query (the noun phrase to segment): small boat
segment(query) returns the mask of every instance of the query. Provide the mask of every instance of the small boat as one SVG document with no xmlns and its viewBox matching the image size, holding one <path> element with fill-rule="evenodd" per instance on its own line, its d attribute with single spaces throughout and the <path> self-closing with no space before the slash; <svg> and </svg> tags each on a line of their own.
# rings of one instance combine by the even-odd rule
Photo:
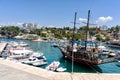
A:
<svg viewBox="0 0 120 80">
<path fill-rule="evenodd" d="M 113 57 L 118 56 L 114 53 L 110 53 L 109 52 L 108 57 Z"/>
<path fill-rule="evenodd" d="M 100 45 L 99 47 L 98 45 L 98 49 L 104 51 L 106 51 L 107 50 L 105 46 Z"/>
<path fill-rule="evenodd" d="M 51 64 L 46 67 L 47 70 L 54 71 L 57 69 L 60 64 L 60 62 L 58 61 L 53 61 Z"/>
<path fill-rule="evenodd" d="M 47 62 L 43 60 L 40 60 L 42 61 L 32 63 L 32 65 L 37 67 L 40 66 L 45 65 L 49 62 Z"/>
<path fill-rule="evenodd" d="M 26 43 L 24 42 L 23 42 L 17 42 L 17 46 L 24 47 L 30 46 Z"/>
<path fill-rule="evenodd" d="M 19 47 L 17 46 L 22 47 L 28 47 L 29 45 L 27 43 L 23 42 L 10 42 L 12 43 L 8 43 L 13 47 Z"/>
<path fill-rule="evenodd" d="M 55 70 L 58 72 L 63 72 L 67 69 L 66 68 L 60 67 Z"/>
<path fill-rule="evenodd" d="M 44 55 L 43 54 L 42 52 L 41 52 L 34 52 L 31 56 L 39 57 Z"/>
<path fill-rule="evenodd" d="M 46 57 L 42 55 L 44 54 L 42 53 L 36 53 L 36 52 L 32 54 L 27 60 L 23 61 L 23 63 L 28 64 L 35 65 L 36 67 L 39 63 L 40 66 L 40 63 L 42 64 L 41 65 L 44 63 L 41 63 L 43 60 L 45 62 L 46 61 Z"/>
<path fill-rule="evenodd" d="M 56 43 L 54 43 L 50 46 L 54 47 L 58 47 L 58 44 Z"/>
<path fill-rule="evenodd" d="M 39 60 L 38 59 L 34 57 L 35 58 L 31 57 L 27 60 L 23 61 L 23 63 L 32 65 L 35 61 L 36 62 L 41 61 Z"/>
<path fill-rule="evenodd" d="M 42 61 L 46 61 L 46 58 L 45 58 L 41 56 L 42 57 L 31 57 L 27 60 L 22 62 L 26 64 L 31 64 L 32 65 L 34 63 L 38 62 L 38 63 Z"/>
</svg>

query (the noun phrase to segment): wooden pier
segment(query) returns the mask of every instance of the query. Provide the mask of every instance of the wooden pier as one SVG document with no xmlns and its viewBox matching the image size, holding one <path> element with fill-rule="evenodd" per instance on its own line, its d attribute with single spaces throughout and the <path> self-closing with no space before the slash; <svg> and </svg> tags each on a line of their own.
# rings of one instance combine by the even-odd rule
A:
<svg viewBox="0 0 120 80">
<path fill-rule="evenodd" d="M 0 56 L 1 56 L 3 51 L 5 48 L 7 44 L 7 42 L 0 42 Z"/>
</svg>

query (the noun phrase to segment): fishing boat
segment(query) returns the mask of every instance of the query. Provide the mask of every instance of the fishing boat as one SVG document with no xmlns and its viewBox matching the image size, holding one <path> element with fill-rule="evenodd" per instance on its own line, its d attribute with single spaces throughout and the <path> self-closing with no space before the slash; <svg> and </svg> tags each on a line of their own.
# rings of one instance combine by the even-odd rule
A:
<svg viewBox="0 0 120 80">
<path fill-rule="evenodd" d="M 115 61 L 115 58 L 117 58 L 117 56 L 103 58 L 102 55 L 102 50 L 99 49 L 97 44 L 95 44 L 95 47 L 90 47 L 92 48 L 87 49 L 87 45 L 90 41 L 91 42 L 89 38 L 89 24 L 90 10 L 88 11 L 87 26 L 86 33 L 85 46 L 80 46 L 77 44 L 73 42 L 75 42 L 74 35 L 76 21 L 76 17 L 77 13 L 75 13 L 74 24 L 73 34 L 72 38 L 71 43 L 66 46 L 68 47 L 59 46 L 59 50 L 60 49 L 62 53 L 64 58 L 72 61 L 72 63 L 73 65 L 73 62 L 80 63 L 78 64 L 83 64 L 89 66 L 91 66 L 101 64 L 107 63 Z"/>
</svg>

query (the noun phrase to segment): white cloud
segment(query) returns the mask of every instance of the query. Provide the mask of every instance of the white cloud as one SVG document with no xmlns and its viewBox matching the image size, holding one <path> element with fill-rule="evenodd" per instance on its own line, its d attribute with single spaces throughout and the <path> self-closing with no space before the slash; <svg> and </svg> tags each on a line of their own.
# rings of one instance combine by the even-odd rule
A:
<svg viewBox="0 0 120 80">
<path fill-rule="evenodd" d="M 87 19 L 83 18 L 79 18 L 80 21 L 83 22 L 87 22 Z"/>
<path fill-rule="evenodd" d="M 96 22 L 96 23 L 100 22 L 104 22 L 105 23 L 113 20 L 113 17 L 109 16 L 105 17 L 99 17 Z"/>
<path fill-rule="evenodd" d="M 57 26 L 51 25 L 46 26 L 52 28 L 56 27 Z"/>
<path fill-rule="evenodd" d="M 16 25 L 22 25 L 23 23 L 24 22 L 20 22 L 16 23 Z"/>
</svg>

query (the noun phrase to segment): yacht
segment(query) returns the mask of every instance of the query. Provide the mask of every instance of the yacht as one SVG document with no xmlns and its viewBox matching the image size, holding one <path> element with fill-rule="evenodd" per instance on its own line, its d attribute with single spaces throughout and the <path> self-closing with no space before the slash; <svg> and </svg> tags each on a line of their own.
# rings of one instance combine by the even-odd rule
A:
<svg viewBox="0 0 120 80">
<path fill-rule="evenodd" d="M 43 53 L 40 52 L 39 54 L 38 52 L 36 53 L 37 52 L 33 53 L 27 60 L 22 61 L 22 63 L 33 65 L 37 66 L 41 64 L 42 66 L 42 64 L 46 64 L 48 62 L 46 62 L 46 58 L 43 54 Z M 46 63 L 42 63 L 43 62 L 44 62 Z"/>
<path fill-rule="evenodd" d="M 8 53 L 8 57 L 9 57 L 16 59 L 27 58 L 34 52 L 30 50 L 24 50 L 20 49 L 22 50 L 10 50 Z"/>
</svg>

